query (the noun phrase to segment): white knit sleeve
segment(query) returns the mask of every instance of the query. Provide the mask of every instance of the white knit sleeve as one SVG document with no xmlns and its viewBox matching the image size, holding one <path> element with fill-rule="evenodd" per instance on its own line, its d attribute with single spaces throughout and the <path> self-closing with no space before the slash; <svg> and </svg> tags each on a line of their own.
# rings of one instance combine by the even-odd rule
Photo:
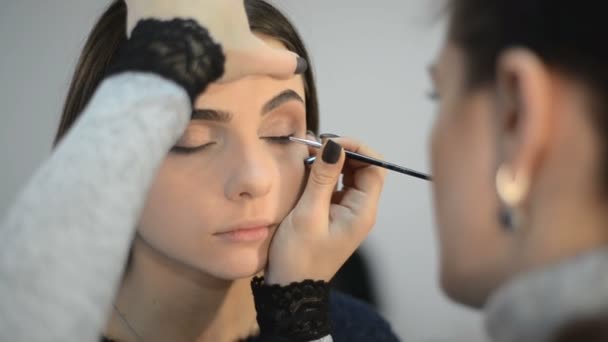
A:
<svg viewBox="0 0 608 342">
<path fill-rule="evenodd" d="M 23 189 L 14 204 L 0 224 L 0 341 L 22 342 L 51 341 L 98 341 L 122 273 L 136 225 L 149 188 L 162 161 L 189 121 L 191 108 L 187 93 L 176 84 L 153 74 L 137 73 L 124 73 L 108 78 L 102 83 L 84 112 L 48 159 L 41 166 Z"/>
</svg>

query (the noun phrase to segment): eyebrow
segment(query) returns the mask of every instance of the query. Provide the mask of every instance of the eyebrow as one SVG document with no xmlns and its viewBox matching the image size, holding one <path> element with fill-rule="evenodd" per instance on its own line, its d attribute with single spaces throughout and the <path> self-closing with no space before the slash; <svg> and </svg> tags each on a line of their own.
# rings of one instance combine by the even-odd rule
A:
<svg viewBox="0 0 608 342">
<path fill-rule="evenodd" d="M 210 109 L 193 109 L 191 116 L 191 120 L 199 120 L 212 121 L 222 123 L 229 123 L 232 119 L 232 114 L 228 112 L 220 110 Z"/>
<path fill-rule="evenodd" d="M 279 107 L 285 103 L 290 101 L 294 101 L 294 100 L 299 102 L 304 103 L 304 101 L 300 95 L 293 90 L 287 89 L 282 92 L 269 101 L 263 106 L 261 114 L 263 115 Z"/>
<path fill-rule="evenodd" d="M 221 123 L 229 123 L 233 117 L 232 113 L 226 111 L 213 109 L 193 109 L 191 116 L 191 120 L 200 120 L 211 121 Z M 285 103 L 293 100 L 303 103 L 305 102 L 300 95 L 291 89 L 287 89 L 280 93 L 265 104 L 262 109 L 261 116 L 279 107 Z"/>
</svg>

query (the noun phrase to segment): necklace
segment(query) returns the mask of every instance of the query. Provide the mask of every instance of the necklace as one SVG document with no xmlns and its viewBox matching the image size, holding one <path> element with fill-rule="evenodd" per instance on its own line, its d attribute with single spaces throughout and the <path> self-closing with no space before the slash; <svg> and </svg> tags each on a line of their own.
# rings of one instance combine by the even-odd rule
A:
<svg viewBox="0 0 608 342">
<path fill-rule="evenodd" d="M 127 327 L 131 334 L 135 336 L 135 337 L 138 342 L 143 342 L 143 339 L 135 330 L 129 323 L 125 316 L 122 313 L 114 303 L 113 307 L 115 311 L 116 311 L 124 325 Z M 257 324 L 257 320 L 254 320 L 254 322 L 251 328 L 250 329 L 250 336 L 258 335 L 256 334 L 259 333 L 259 328 Z"/>
<path fill-rule="evenodd" d="M 136 338 L 138 342 L 143 342 L 143 340 L 141 337 L 129 323 L 125 316 L 122 313 L 116 306 L 114 303 L 113 306 L 115 310 L 118 314 L 121 320 L 130 331 Z"/>
</svg>

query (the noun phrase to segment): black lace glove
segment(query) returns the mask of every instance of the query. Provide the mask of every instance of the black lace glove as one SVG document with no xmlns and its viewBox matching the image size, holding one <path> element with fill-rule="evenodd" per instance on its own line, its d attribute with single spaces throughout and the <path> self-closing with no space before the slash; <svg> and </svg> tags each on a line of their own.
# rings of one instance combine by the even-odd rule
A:
<svg viewBox="0 0 608 342">
<path fill-rule="evenodd" d="M 200 93 L 202 93 L 208 84 L 220 78 L 224 72 L 225 57 L 219 44 L 214 43 L 207 30 L 193 20 L 175 19 L 168 21 L 164 21 L 153 19 L 140 20 L 133 30 L 131 36 L 120 49 L 112 64 L 108 67 L 107 76 L 126 71 L 134 71 L 151 72 L 178 83 L 186 90 L 192 103 Z"/>
<path fill-rule="evenodd" d="M 260 330 L 260 336 L 261 340 L 305 342 L 318 339 L 331 334 L 331 328 L 329 314 L 329 284 L 325 282 L 308 280 L 286 286 L 264 284 L 264 277 L 255 277 L 251 282 L 257 314 L 257 320 Z"/>
</svg>

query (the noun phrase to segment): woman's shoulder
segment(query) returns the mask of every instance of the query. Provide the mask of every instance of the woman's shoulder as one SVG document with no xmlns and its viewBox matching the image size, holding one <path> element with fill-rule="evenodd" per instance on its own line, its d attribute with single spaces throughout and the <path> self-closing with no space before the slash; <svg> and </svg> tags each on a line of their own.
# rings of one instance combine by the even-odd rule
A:
<svg viewBox="0 0 608 342">
<path fill-rule="evenodd" d="M 392 330 L 390 324 L 374 309 L 364 302 L 337 291 L 332 291 L 330 297 L 330 314 L 332 322 L 332 337 L 334 342 L 355 342 L 372 341 L 376 342 L 393 341 L 400 341 Z"/>
</svg>

